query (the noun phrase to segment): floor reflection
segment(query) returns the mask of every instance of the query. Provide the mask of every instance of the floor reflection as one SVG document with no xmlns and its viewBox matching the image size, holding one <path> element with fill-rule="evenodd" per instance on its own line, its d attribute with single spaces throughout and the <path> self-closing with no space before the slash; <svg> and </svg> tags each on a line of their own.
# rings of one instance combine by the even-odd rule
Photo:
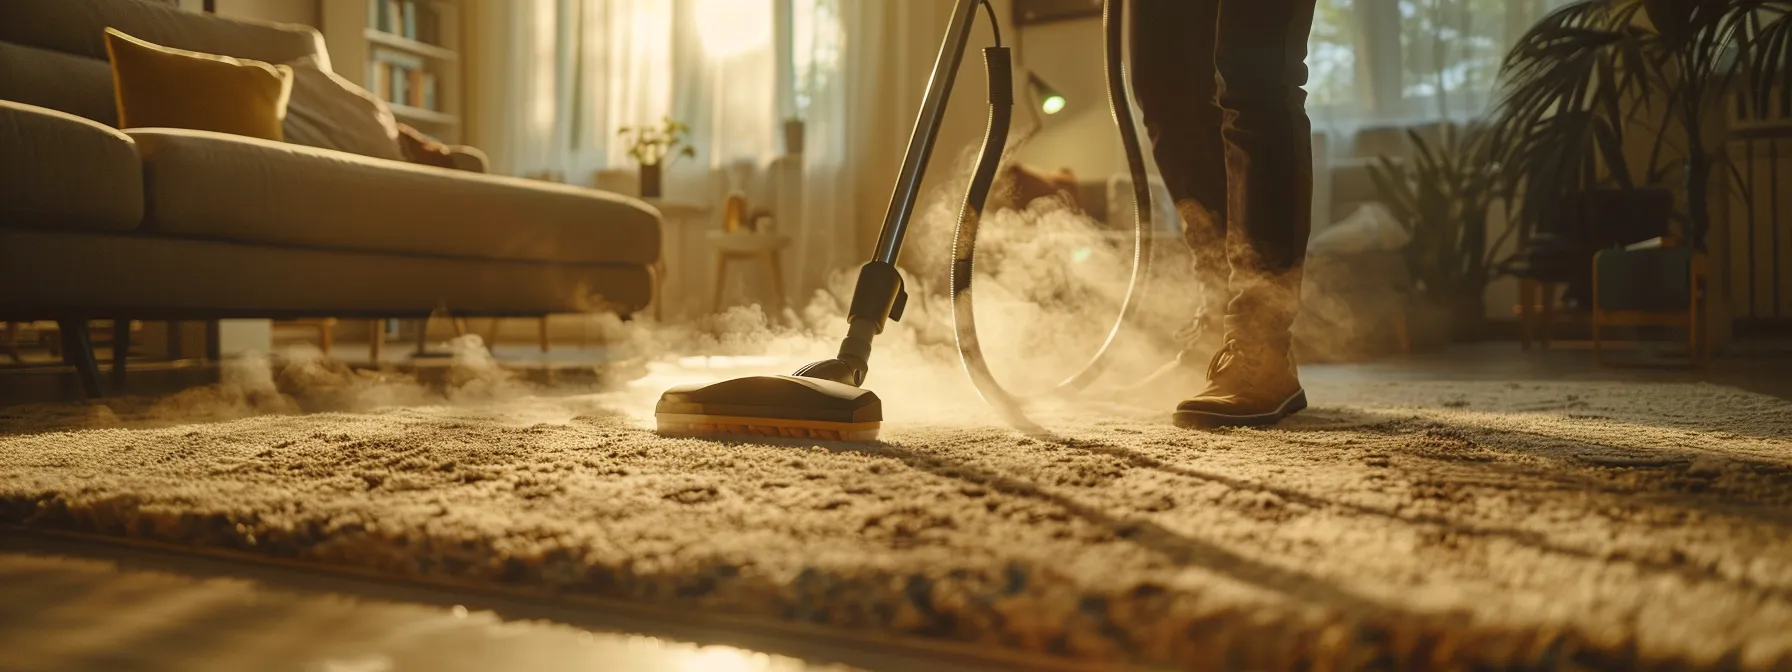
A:
<svg viewBox="0 0 1792 672">
<path fill-rule="evenodd" d="M 0 553 L 0 668 L 31 670 L 178 670 L 200 672 L 255 669 L 312 672 L 396 672 L 404 670 L 635 670 L 649 672 L 806 672 L 856 669 L 724 646 L 708 646 L 647 636 L 591 631 L 551 622 L 506 620 L 491 611 L 364 599 L 337 594 L 277 591 L 247 580 L 223 578 L 202 579 L 168 573 L 122 569 L 105 561 L 50 555 Z"/>
</svg>

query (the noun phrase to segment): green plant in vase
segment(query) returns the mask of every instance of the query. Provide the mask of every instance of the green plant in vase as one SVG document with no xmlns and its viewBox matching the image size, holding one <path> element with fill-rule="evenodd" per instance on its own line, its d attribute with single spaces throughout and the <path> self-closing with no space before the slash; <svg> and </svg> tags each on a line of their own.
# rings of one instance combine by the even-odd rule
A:
<svg viewBox="0 0 1792 672">
<path fill-rule="evenodd" d="M 689 143 L 689 126 L 667 117 L 659 125 L 622 127 L 617 134 L 628 142 L 628 156 L 638 164 L 640 171 L 640 190 L 642 198 L 659 198 L 663 191 L 663 169 L 679 157 L 695 157 L 695 149 Z"/>
<path fill-rule="evenodd" d="M 1402 160 L 1381 156 L 1368 170 L 1384 204 L 1411 236 L 1404 253 L 1422 304 L 1447 315 L 1453 337 L 1464 340 L 1478 337 L 1485 319 L 1484 289 L 1496 273 L 1494 255 L 1515 229 L 1508 227 L 1496 244 L 1488 246 L 1489 210 L 1501 197 L 1501 179 L 1488 144 L 1490 135 L 1478 124 L 1462 128 L 1445 126 L 1440 143 L 1433 144 L 1411 129 L 1407 134 L 1412 145 L 1411 156 Z"/>
</svg>

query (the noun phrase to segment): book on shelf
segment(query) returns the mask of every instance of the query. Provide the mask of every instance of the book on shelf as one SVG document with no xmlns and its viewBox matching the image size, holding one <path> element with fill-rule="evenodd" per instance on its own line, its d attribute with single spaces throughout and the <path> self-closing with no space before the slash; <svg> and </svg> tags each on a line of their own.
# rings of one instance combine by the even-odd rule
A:
<svg viewBox="0 0 1792 672">
<path fill-rule="evenodd" d="M 420 40 L 438 46 L 442 45 L 440 9 L 432 4 L 424 7 L 427 11 L 420 11 Z"/>
<path fill-rule="evenodd" d="M 434 73 L 424 73 L 421 89 L 422 93 L 421 103 L 420 107 L 432 110 L 440 110 L 438 93 L 437 78 Z"/>
<path fill-rule="evenodd" d="M 385 19 L 387 27 L 386 32 L 396 35 L 400 35 L 403 24 L 403 7 L 404 3 L 400 0 L 386 0 L 387 9 Z"/>
<path fill-rule="evenodd" d="M 418 40 L 417 23 L 417 4 L 411 0 L 406 0 L 401 3 L 401 29 L 400 36 L 414 40 Z"/>
<path fill-rule="evenodd" d="M 424 80 L 427 73 L 420 70 L 407 70 L 406 94 L 402 99 L 402 103 L 411 107 L 422 108 L 427 107 L 423 104 L 424 90 Z"/>
<path fill-rule="evenodd" d="M 421 0 L 367 0 L 369 9 L 368 26 L 385 33 L 430 44 L 439 44 L 439 19 L 433 6 L 428 2 Z"/>
<path fill-rule="evenodd" d="M 387 102 L 419 107 L 432 107 L 425 104 L 430 96 L 430 90 L 434 88 L 435 75 L 427 70 L 424 60 L 414 55 L 386 49 L 375 49 L 372 53 L 370 81 L 373 85 L 368 88 Z"/>
</svg>

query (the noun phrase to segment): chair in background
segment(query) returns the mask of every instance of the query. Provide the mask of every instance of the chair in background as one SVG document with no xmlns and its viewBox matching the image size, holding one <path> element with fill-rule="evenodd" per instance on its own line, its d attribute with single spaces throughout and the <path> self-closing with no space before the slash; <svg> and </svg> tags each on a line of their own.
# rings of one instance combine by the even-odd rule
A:
<svg viewBox="0 0 1792 672">
<path fill-rule="evenodd" d="M 1707 291 L 1707 257 L 1702 251 L 1671 245 L 1646 249 L 1608 249 L 1595 254 L 1593 265 L 1593 299 L 1592 326 L 1593 344 L 1598 361 L 1605 363 L 1604 330 L 1609 328 L 1676 327 L 1686 329 L 1688 365 L 1701 366 L 1707 358 L 1709 345 L 1703 333 L 1702 314 Z"/>
<path fill-rule="evenodd" d="M 1522 253 L 1516 257 L 1513 263 L 1501 270 L 1519 279 L 1518 304 L 1515 308 L 1520 318 L 1520 337 L 1522 349 L 1531 350 L 1534 341 L 1543 349 L 1549 348 L 1550 331 L 1558 316 L 1557 308 L 1562 299 L 1563 288 L 1571 282 L 1584 266 L 1586 257 L 1565 237 L 1540 232 L 1532 236 Z"/>
</svg>

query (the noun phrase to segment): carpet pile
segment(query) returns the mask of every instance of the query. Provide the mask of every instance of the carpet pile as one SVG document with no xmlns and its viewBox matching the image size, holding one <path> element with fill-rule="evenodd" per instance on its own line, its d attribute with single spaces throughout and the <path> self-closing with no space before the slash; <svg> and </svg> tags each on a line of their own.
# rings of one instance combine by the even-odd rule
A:
<svg viewBox="0 0 1792 672">
<path fill-rule="evenodd" d="M 0 410 L 0 523 L 236 551 L 426 579 L 523 586 L 714 612 L 982 644 L 1093 660 L 1208 668 L 1792 669 L 1792 403 L 1717 386 L 1331 381 L 1310 386 L 1314 407 L 1277 429 L 1195 433 L 1169 427 L 1159 409 L 1105 404 L 1049 409 L 1041 417 L 1056 436 L 1030 439 L 990 423 L 962 399 L 939 401 L 963 414 L 905 409 L 896 395 L 882 440 L 866 445 L 671 439 L 655 436 L 643 394 L 554 392 L 459 380 L 457 398 L 382 397 L 379 405 L 297 403 L 254 380 L 177 398 Z"/>
</svg>

